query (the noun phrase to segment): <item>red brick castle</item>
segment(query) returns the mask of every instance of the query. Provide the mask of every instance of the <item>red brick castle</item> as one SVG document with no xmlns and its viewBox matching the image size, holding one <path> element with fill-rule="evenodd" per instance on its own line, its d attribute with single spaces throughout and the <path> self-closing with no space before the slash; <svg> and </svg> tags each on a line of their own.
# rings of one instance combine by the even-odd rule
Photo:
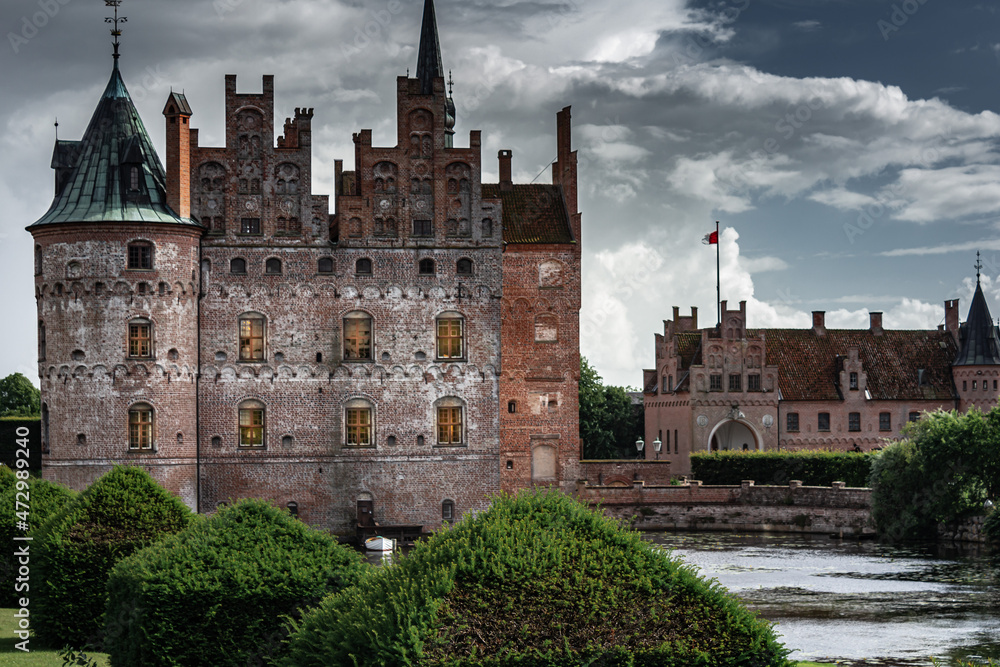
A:
<svg viewBox="0 0 1000 667">
<path fill-rule="evenodd" d="M 343 534 L 370 515 L 380 524 L 433 526 L 487 506 L 489 494 L 536 484 L 564 485 L 579 476 L 578 396 L 581 227 L 569 107 L 558 113 L 552 185 L 513 184 L 510 151 L 499 152 L 499 183 L 482 183 L 481 134 L 472 130 L 464 147 L 455 140 L 456 105 L 446 88 L 433 1 L 426 0 L 415 78 L 397 77 L 397 138 L 394 146 L 374 147 L 371 129 L 356 133 L 353 171 L 336 162 L 334 212 L 327 196 L 312 195 L 312 109 L 297 108 L 275 143 L 273 77 L 264 75 L 261 93 L 239 93 L 235 76 L 226 76 L 226 145 L 201 147 L 186 96 L 171 92 L 164 108 L 167 150 L 165 171 L 125 87 L 116 52 L 110 82 L 81 141 L 57 141 L 52 160 L 56 184 L 53 206 L 28 229 L 34 237 L 45 476 L 81 489 L 118 462 L 141 465 L 192 507 L 206 512 L 234 498 L 267 497 L 312 523 Z"/>
</svg>

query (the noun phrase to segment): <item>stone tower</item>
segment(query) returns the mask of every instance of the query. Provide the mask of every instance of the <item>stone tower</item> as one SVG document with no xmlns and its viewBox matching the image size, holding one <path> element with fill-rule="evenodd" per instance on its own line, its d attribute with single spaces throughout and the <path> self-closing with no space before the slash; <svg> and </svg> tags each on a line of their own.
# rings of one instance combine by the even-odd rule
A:
<svg viewBox="0 0 1000 667">
<path fill-rule="evenodd" d="M 977 274 L 977 284 L 966 322 L 958 327 L 958 300 L 946 302 L 946 327 L 956 336 L 959 352 L 952 366 L 952 375 L 958 396 L 958 408 L 961 413 L 974 407 L 985 413 L 996 406 L 1000 391 L 1000 338 L 996 324 L 992 320 Z"/>
<path fill-rule="evenodd" d="M 57 141 L 51 164 L 56 173 L 54 201 L 46 214 L 28 228 L 35 242 L 35 270 L 43 431 L 43 476 L 81 489 L 116 463 L 126 462 L 142 466 L 194 509 L 196 505 L 196 389 L 199 241 L 203 229 L 168 205 L 166 176 L 119 72 L 117 48 L 111 78 L 81 141 Z"/>
</svg>

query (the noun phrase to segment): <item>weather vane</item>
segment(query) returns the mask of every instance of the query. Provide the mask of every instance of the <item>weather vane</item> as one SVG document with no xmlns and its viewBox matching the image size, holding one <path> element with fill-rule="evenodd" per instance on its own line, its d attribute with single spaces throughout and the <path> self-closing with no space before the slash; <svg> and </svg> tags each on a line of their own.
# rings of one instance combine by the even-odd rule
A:
<svg viewBox="0 0 1000 667">
<path fill-rule="evenodd" d="M 980 257 L 980 253 L 981 252 L 977 251 L 977 261 L 975 267 L 977 271 L 977 285 L 980 281 L 980 273 L 983 266 Z"/>
<path fill-rule="evenodd" d="M 127 22 L 127 17 L 118 17 L 118 8 L 121 4 L 121 0 L 105 0 L 106 6 L 114 8 L 114 17 L 106 17 L 104 22 L 114 24 L 111 33 L 114 38 L 113 46 L 114 46 L 114 58 L 116 62 L 119 57 L 119 38 L 122 33 L 119 23 Z"/>
<path fill-rule="evenodd" d="M 449 70 L 449 78 L 448 82 L 449 90 L 449 97 L 451 97 L 453 92 L 453 86 L 454 84 L 452 76 L 452 72 L 453 71 Z"/>
</svg>

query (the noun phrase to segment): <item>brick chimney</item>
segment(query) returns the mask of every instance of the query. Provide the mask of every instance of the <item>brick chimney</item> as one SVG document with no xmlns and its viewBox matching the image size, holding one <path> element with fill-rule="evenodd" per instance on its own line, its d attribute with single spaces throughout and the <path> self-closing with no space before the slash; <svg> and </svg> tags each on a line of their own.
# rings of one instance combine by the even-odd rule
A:
<svg viewBox="0 0 1000 667">
<path fill-rule="evenodd" d="M 959 310 L 959 299 L 945 301 L 945 330 L 952 335 L 956 345 L 960 345 L 959 334 L 960 327 Z"/>
<path fill-rule="evenodd" d="M 883 314 L 882 312 L 870 312 L 870 331 L 876 335 L 881 335 L 883 332 L 883 328 L 882 324 Z"/>
<path fill-rule="evenodd" d="M 572 150 L 572 134 L 571 107 L 567 106 L 557 113 L 557 159 L 552 168 L 552 183 L 562 187 L 568 211 L 572 224 L 574 236 L 577 242 L 577 250 L 579 253 L 581 228 L 581 215 L 578 208 L 577 185 L 577 175 L 578 159 L 577 152 Z"/>
<path fill-rule="evenodd" d="M 812 311 L 813 324 L 812 331 L 818 336 L 826 336 L 825 317 L 825 311 Z"/>
<path fill-rule="evenodd" d="M 499 183 L 501 191 L 508 191 L 512 190 L 512 150 L 500 150 L 498 154 L 499 162 Z"/>
<path fill-rule="evenodd" d="M 187 219 L 191 217 L 190 192 L 191 167 L 190 162 L 191 133 L 189 122 L 192 112 L 185 96 L 181 93 L 171 92 L 163 111 L 166 121 L 166 184 L 167 204 L 179 217 Z"/>
</svg>

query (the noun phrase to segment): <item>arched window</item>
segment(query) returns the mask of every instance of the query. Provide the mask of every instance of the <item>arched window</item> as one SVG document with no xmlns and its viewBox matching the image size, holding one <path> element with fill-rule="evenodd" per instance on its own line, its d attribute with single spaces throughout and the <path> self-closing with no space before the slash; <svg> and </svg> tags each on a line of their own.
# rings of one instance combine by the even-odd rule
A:
<svg viewBox="0 0 1000 667">
<path fill-rule="evenodd" d="M 456 273 L 459 275 L 472 275 L 473 271 L 473 263 L 471 259 L 466 258 L 462 258 L 457 261 L 456 266 Z"/>
<path fill-rule="evenodd" d="M 421 275 L 435 275 L 435 263 L 433 259 L 426 258 L 420 260 L 418 266 L 418 273 Z"/>
<path fill-rule="evenodd" d="M 435 403 L 435 414 L 438 445 L 456 446 L 465 444 L 464 412 L 465 408 L 464 402 L 457 398 L 451 397 L 441 399 Z"/>
<path fill-rule="evenodd" d="M 345 442 L 346 446 L 365 447 L 374 446 L 374 412 L 372 404 L 365 399 L 351 399 L 345 405 L 344 419 L 345 433 Z"/>
<path fill-rule="evenodd" d="M 262 402 L 255 400 L 245 400 L 238 405 L 239 420 L 239 446 L 243 448 L 263 448 L 265 444 L 265 406 Z"/>
<path fill-rule="evenodd" d="M 38 361 L 45 361 L 46 355 L 46 329 L 44 321 L 38 321 Z"/>
<path fill-rule="evenodd" d="M 535 342 L 554 342 L 558 340 L 558 321 L 556 316 L 552 314 L 540 314 L 535 319 Z"/>
<path fill-rule="evenodd" d="M 127 268 L 130 270 L 153 270 L 153 245 L 147 242 L 134 242 L 128 244 Z"/>
<path fill-rule="evenodd" d="M 438 359 L 461 359 L 465 357 L 464 334 L 464 319 L 459 313 L 443 313 L 436 319 L 436 350 Z"/>
<path fill-rule="evenodd" d="M 361 275 L 372 275 L 372 260 L 368 258 L 362 258 L 357 260 L 356 265 L 356 274 Z"/>
<path fill-rule="evenodd" d="M 269 275 L 277 275 L 282 273 L 282 263 L 280 259 L 275 258 L 271 258 L 266 260 L 265 265 L 265 273 Z"/>
<path fill-rule="evenodd" d="M 154 440 L 153 441 L 154 412 L 152 406 L 146 403 L 138 403 L 129 408 L 128 419 L 128 449 L 136 451 L 152 451 Z"/>
<path fill-rule="evenodd" d="M 372 330 L 372 317 L 367 313 L 358 311 L 350 313 L 343 318 L 344 361 L 367 361 L 373 359 Z"/>
<path fill-rule="evenodd" d="M 334 262 L 332 258 L 327 257 L 318 259 L 318 273 L 334 273 Z"/>
<path fill-rule="evenodd" d="M 385 194 L 394 194 L 397 190 L 397 175 L 398 169 L 396 165 L 391 162 L 384 161 L 376 164 L 373 169 L 374 181 L 374 189 L 376 193 Z"/>
<path fill-rule="evenodd" d="M 141 318 L 131 320 L 128 324 L 128 356 L 131 358 L 150 358 L 153 356 L 152 337 L 152 324 L 149 319 Z"/>
<path fill-rule="evenodd" d="M 241 258 L 233 258 L 230 263 L 230 272 L 237 275 L 246 274 L 246 260 Z"/>
<path fill-rule="evenodd" d="M 265 352 L 265 344 L 266 322 L 264 316 L 258 313 L 249 313 L 239 316 L 239 361 L 263 361 Z"/>
</svg>

